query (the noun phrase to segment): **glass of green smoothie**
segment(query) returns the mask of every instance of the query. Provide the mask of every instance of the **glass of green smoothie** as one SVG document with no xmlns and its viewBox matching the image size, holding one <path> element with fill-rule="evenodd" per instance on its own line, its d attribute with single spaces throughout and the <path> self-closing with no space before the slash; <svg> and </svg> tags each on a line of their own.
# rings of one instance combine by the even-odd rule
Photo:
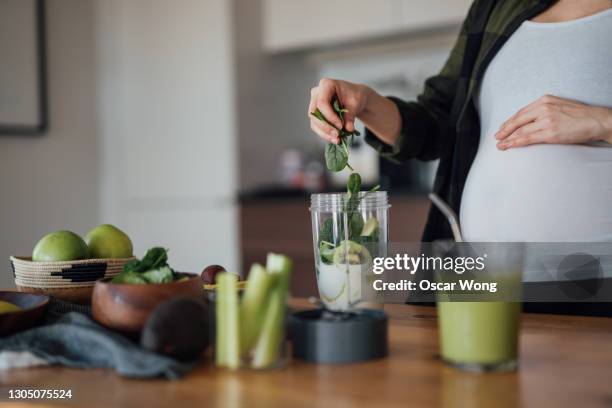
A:
<svg viewBox="0 0 612 408">
<path fill-rule="evenodd" d="M 520 294 L 524 248 L 522 243 L 458 243 L 447 241 L 440 241 L 433 244 L 433 255 L 447 261 L 445 270 L 436 270 L 436 281 L 452 285 L 446 285 L 445 289 L 436 293 L 438 316 L 439 336 L 442 359 L 449 365 L 465 370 L 480 372 L 516 370 L 517 366 L 521 303 Z M 449 268 L 449 259 L 458 260 L 463 259 L 462 264 L 468 258 L 475 259 L 474 266 L 470 271 L 457 266 Z M 468 282 L 472 282 L 472 286 L 468 288 Z"/>
</svg>

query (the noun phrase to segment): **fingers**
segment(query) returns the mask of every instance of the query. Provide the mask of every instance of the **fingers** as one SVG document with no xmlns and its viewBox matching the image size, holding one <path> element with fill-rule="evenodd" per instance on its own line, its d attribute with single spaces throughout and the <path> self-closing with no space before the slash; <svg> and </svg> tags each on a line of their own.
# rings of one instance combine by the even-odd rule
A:
<svg viewBox="0 0 612 408">
<path fill-rule="evenodd" d="M 498 149 L 503 150 L 539 143 L 546 143 L 547 141 L 546 137 L 548 133 L 544 131 L 545 129 L 545 125 L 542 120 L 526 124 L 518 129 L 505 139 L 497 143 Z"/>
<path fill-rule="evenodd" d="M 330 123 L 338 129 L 343 127 L 341 119 L 335 112 L 331 104 L 331 100 L 336 93 L 335 85 L 335 81 L 327 78 L 322 78 L 319 84 L 317 95 L 316 106 Z"/>
<path fill-rule="evenodd" d="M 311 113 L 313 113 L 316 109 L 316 104 L 318 91 L 318 87 L 314 87 L 311 89 L 311 93 L 307 114 L 310 120 L 311 118 L 312 120 Z"/>
<path fill-rule="evenodd" d="M 539 130 L 528 135 L 522 136 L 512 140 L 513 141 L 509 141 L 505 147 L 500 147 L 500 150 L 505 150 L 513 148 L 525 147 L 525 146 L 537 144 L 550 143 L 549 138 L 548 132 L 544 130 Z"/>
<path fill-rule="evenodd" d="M 320 90 L 318 86 L 311 89 L 311 96 L 310 100 L 307 114 L 309 118 L 311 130 L 319 136 L 328 142 L 337 144 L 339 142 L 338 135 L 338 131 L 328 124 L 314 117 L 312 114 L 317 108 L 318 94 Z"/>
<path fill-rule="evenodd" d="M 537 109 L 528 109 L 525 107 L 512 116 L 503 124 L 495 135 L 496 140 L 502 140 L 508 137 L 513 134 L 516 130 L 525 125 L 536 120 L 538 118 L 538 114 Z"/>
<path fill-rule="evenodd" d="M 338 144 L 339 142 L 339 132 L 335 129 L 329 125 L 313 117 L 312 117 L 310 121 L 310 126 L 312 131 L 325 140 L 331 143 Z"/>
<path fill-rule="evenodd" d="M 355 123 L 355 117 L 349 112 L 348 112 L 344 114 L 345 128 L 348 132 L 352 132 L 355 130 L 355 126 L 354 121 Z"/>
<path fill-rule="evenodd" d="M 502 140 L 508 137 L 521 127 L 542 117 L 552 112 L 553 108 L 560 103 L 564 103 L 566 100 L 550 95 L 544 95 L 521 109 L 502 124 L 494 137 L 498 140 Z"/>
</svg>

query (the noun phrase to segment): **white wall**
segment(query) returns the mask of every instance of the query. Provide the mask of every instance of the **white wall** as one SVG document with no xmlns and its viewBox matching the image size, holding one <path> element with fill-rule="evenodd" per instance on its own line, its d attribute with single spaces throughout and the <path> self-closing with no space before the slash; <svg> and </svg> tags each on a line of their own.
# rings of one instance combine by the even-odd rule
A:
<svg viewBox="0 0 612 408">
<path fill-rule="evenodd" d="M 318 148 L 317 139 L 313 136 L 306 113 L 311 89 L 317 82 L 317 67 L 308 64 L 304 54 L 268 56 L 264 51 L 263 41 L 262 0 L 234 0 L 235 47 L 237 59 L 237 107 L 239 130 L 240 184 L 241 190 L 251 190 L 276 182 L 280 155 L 286 149 L 299 147 L 311 150 Z"/>
<path fill-rule="evenodd" d="M 35 242 L 47 232 L 59 229 L 70 229 L 82 234 L 98 223 L 99 197 L 98 181 L 99 171 L 95 105 L 95 76 L 92 2 L 78 0 L 47 0 L 48 89 L 49 95 L 50 131 L 41 137 L 9 136 L 0 135 L 0 266 L 0 288 L 12 287 L 13 281 L 8 260 L 9 254 L 30 255 Z"/>
<path fill-rule="evenodd" d="M 231 2 L 224 0 L 98 0 L 96 4 L 100 101 L 100 135 L 102 143 L 102 219 L 123 226 L 133 239 L 137 255 L 142 255 L 145 249 L 154 245 L 170 247 L 170 262 L 178 270 L 199 271 L 208 264 L 217 263 L 234 270 L 239 267 L 237 212 L 234 202 L 237 188 L 237 173 L 234 95 L 234 61 L 231 16 Z"/>
</svg>

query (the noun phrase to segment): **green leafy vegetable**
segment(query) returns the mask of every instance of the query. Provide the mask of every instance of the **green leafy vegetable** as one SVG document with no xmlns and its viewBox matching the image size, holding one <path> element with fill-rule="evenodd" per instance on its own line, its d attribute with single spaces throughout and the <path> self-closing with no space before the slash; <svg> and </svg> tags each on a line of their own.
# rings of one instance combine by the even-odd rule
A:
<svg viewBox="0 0 612 408">
<path fill-rule="evenodd" d="M 349 163 L 349 148 L 352 144 L 355 136 L 360 136 L 360 132 L 356 130 L 349 132 L 345 127 L 345 123 L 344 114 L 349 111 L 343 107 L 336 96 L 332 101 L 332 106 L 336 114 L 340 117 L 342 124 L 342 128 L 339 129 L 330 122 L 325 117 L 318 108 L 310 114 L 338 130 L 340 141 L 338 145 L 331 143 L 327 145 L 325 151 L 325 159 L 328 169 L 335 172 L 341 171 L 347 167 L 352 171 L 353 169 Z"/>
<path fill-rule="evenodd" d="M 355 237 L 360 236 L 364 226 L 364 221 L 362 215 L 358 212 L 353 212 L 348 215 L 349 219 L 348 218 L 349 234 L 349 239 L 353 239 Z"/>
<path fill-rule="evenodd" d="M 334 241 L 333 232 L 333 219 L 331 218 L 327 218 L 324 222 L 322 227 L 320 230 L 319 236 L 320 242 L 323 241 L 332 242 Z"/>
<path fill-rule="evenodd" d="M 361 189 L 361 178 L 359 174 L 360 173 L 351 173 L 351 174 L 348 179 L 347 184 L 347 191 L 349 199 L 353 197 L 358 195 Z"/>
<path fill-rule="evenodd" d="M 374 243 L 379 241 L 378 223 L 376 219 L 371 217 L 366 224 L 359 208 L 361 202 L 369 193 L 379 190 L 379 185 L 365 193 L 361 193 L 361 176 L 354 171 L 349 177 L 347 183 L 347 198 L 342 212 L 346 218 L 347 230 L 345 233 L 345 224 L 343 218 L 338 224 L 336 238 L 334 234 L 334 222 L 332 218 L 326 219 L 320 229 L 318 247 L 320 259 L 324 263 L 333 263 L 333 255 L 339 245 L 338 241 L 349 240 L 359 243 Z M 327 120 L 318 108 L 310 114 L 338 130 L 340 142 L 336 144 L 327 144 L 325 151 L 325 161 L 329 170 L 338 172 L 348 167 L 351 171 L 355 170 L 349 165 L 349 148 L 352 144 L 356 136 L 361 136 L 358 131 L 349 132 L 345 127 L 345 115 L 349 111 L 342 106 L 338 98 L 334 97 L 331 102 L 334 112 L 340 117 L 343 127 L 339 129 Z"/>
<path fill-rule="evenodd" d="M 328 143 L 326 147 L 325 152 L 325 157 L 326 165 L 331 171 L 338 172 L 342 170 L 347 166 L 348 162 L 348 155 L 347 151 L 343 145 L 337 145 L 332 143 Z"/>
<path fill-rule="evenodd" d="M 154 269 L 143 273 L 140 275 L 145 279 L 147 283 L 168 283 L 174 281 L 174 274 L 171 268 L 167 266 L 164 266 L 158 269 Z"/>
<path fill-rule="evenodd" d="M 124 272 L 114 277 L 111 281 L 112 283 L 121 284 L 146 284 L 147 282 L 139 273 L 131 271 L 127 271 L 129 272 Z"/>
<path fill-rule="evenodd" d="M 322 261 L 326 264 L 332 264 L 333 262 L 333 257 L 335 248 L 334 244 L 328 241 L 321 240 L 319 244 L 319 251 Z"/>
<path fill-rule="evenodd" d="M 168 283 L 183 279 L 180 275 L 176 274 L 168 264 L 168 250 L 161 247 L 155 247 L 148 250 L 145 255 L 141 260 L 135 259 L 125 264 L 122 272 L 111 280 L 112 283 L 136 284 L 159 283 Z"/>
<path fill-rule="evenodd" d="M 138 260 L 136 259 L 129 262 L 124 265 L 124 272 L 132 271 L 142 273 L 153 269 L 157 269 L 164 266 L 167 266 L 168 255 L 167 254 L 168 250 L 161 247 L 155 247 L 148 250 L 142 260 Z"/>
</svg>

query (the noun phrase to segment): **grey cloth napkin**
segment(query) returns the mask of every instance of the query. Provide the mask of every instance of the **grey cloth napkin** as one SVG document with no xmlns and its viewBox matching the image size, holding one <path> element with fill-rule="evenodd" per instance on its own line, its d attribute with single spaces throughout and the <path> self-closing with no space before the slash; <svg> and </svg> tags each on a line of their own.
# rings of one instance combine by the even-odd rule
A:
<svg viewBox="0 0 612 408">
<path fill-rule="evenodd" d="M 6 338 L 0 338 L 0 351 L 21 352 L 29 352 L 51 364 L 58 364 L 78 368 L 112 368 L 122 376 L 143 378 L 162 377 L 169 379 L 178 379 L 197 365 L 197 361 L 183 362 L 145 350 L 130 339 L 102 327 L 86 315 L 87 309 L 82 309 L 86 313 L 73 312 L 62 313 L 62 310 L 74 309 L 63 304 L 51 304 L 46 317 L 48 324 L 22 332 Z"/>
</svg>

